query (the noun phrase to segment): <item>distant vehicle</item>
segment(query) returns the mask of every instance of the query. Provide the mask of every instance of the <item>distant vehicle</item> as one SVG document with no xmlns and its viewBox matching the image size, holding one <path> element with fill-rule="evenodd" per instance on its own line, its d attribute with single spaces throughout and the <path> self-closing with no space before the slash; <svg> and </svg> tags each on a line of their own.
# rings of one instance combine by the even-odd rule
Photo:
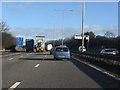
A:
<svg viewBox="0 0 120 90">
<path fill-rule="evenodd" d="M 39 52 L 43 52 L 45 48 L 45 41 L 44 40 L 45 36 L 36 36 L 36 51 Z"/>
<path fill-rule="evenodd" d="M 82 46 L 79 46 L 78 50 L 81 52 L 82 52 Z M 86 52 L 86 48 L 84 46 L 83 48 L 83 52 Z"/>
<path fill-rule="evenodd" d="M 54 59 L 65 59 L 70 60 L 70 51 L 68 47 L 66 46 L 61 46 L 63 45 L 59 46 L 56 46 L 54 50 Z"/>
<path fill-rule="evenodd" d="M 46 48 L 48 52 L 49 51 L 53 48 L 51 47 L 53 47 L 52 44 L 48 44 Z"/>
<path fill-rule="evenodd" d="M 26 47 L 25 45 L 26 49 L 26 52 L 33 52 L 34 50 L 34 40 L 32 39 L 26 39 Z"/>
<path fill-rule="evenodd" d="M 38 52 L 36 50 L 36 45 L 32 46 L 34 47 L 34 52 Z"/>
<path fill-rule="evenodd" d="M 107 49 L 103 49 L 99 52 L 102 54 L 109 55 L 115 55 L 119 54 L 119 51 L 117 49 L 111 48 L 105 48 Z"/>
</svg>

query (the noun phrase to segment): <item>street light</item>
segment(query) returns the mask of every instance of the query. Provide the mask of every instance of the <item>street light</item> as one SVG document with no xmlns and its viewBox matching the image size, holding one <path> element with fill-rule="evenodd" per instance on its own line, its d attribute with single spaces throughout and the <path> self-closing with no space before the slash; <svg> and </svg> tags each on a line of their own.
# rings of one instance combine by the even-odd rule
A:
<svg viewBox="0 0 120 90">
<path fill-rule="evenodd" d="M 52 39 L 53 37 L 53 41 L 52 44 L 53 42 L 53 47 L 55 47 L 55 38 L 54 40 L 55 36 L 55 23 L 48 23 L 54 25 L 52 26 L 53 32 L 51 32 L 51 36 L 53 36 Z"/>
<path fill-rule="evenodd" d="M 84 52 L 84 49 L 83 51 L 84 47 L 84 0 L 82 0 L 82 52 Z"/>
<path fill-rule="evenodd" d="M 59 10 L 53 9 L 56 11 L 62 11 L 62 46 L 64 43 L 64 37 L 63 39 L 64 35 L 63 36 L 64 32 L 64 19 L 65 15 L 64 15 L 66 11 L 74 11 L 72 10 L 68 10 L 62 9 L 64 10 Z"/>
<path fill-rule="evenodd" d="M 55 38 L 54 40 L 55 36 L 55 23 L 53 26 L 53 31 L 54 29 L 53 34 L 53 47 L 55 47 Z"/>
</svg>

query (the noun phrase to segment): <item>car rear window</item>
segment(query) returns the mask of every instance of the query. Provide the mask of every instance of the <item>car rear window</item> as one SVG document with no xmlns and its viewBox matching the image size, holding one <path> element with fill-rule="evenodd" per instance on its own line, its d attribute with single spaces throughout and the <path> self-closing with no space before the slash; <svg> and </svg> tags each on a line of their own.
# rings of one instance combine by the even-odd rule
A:
<svg viewBox="0 0 120 90">
<path fill-rule="evenodd" d="M 62 49 L 62 47 L 58 47 L 57 49 L 56 47 L 56 51 L 61 52 L 68 52 L 69 51 L 68 48 L 63 47 Z"/>
</svg>

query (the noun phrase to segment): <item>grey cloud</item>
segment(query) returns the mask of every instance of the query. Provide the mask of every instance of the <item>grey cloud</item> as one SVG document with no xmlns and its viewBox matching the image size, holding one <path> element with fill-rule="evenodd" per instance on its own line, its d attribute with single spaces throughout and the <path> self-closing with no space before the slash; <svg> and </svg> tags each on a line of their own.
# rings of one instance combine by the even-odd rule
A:
<svg viewBox="0 0 120 90">
<path fill-rule="evenodd" d="M 16 29 L 12 29 L 11 32 L 13 35 L 17 36 L 21 35 L 24 36 L 33 36 L 40 33 L 43 33 L 43 30 L 40 28 L 14 28 Z"/>
<path fill-rule="evenodd" d="M 111 25 L 107 26 L 103 26 L 97 25 L 94 25 L 90 26 L 85 26 L 85 31 L 87 32 L 91 31 L 95 33 L 97 35 L 104 35 L 106 31 L 109 31 L 115 34 L 116 35 L 118 35 L 118 31 L 117 26 L 109 26 Z"/>
<path fill-rule="evenodd" d="M 45 37 L 49 39 L 56 38 L 60 38 L 61 34 L 61 30 L 57 29 L 53 30 L 54 29 L 48 29 L 34 28 L 14 28 L 13 30 L 12 28 L 10 32 L 15 36 L 19 36 L 30 37 L 34 37 L 35 39 L 35 36 L 40 35 L 44 35 L 47 36 Z"/>
<path fill-rule="evenodd" d="M 102 29 L 102 27 L 98 25 L 93 25 L 91 26 L 85 26 L 85 31 L 93 31 L 95 33 L 100 32 Z"/>
<path fill-rule="evenodd" d="M 40 35 L 46 35 L 44 36 L 48 39 L 58 39 L 62 38 L 62 29 L 57 28 L 53 29 L 49 29 L 35 28 L 14 28 L 16 29 L 11 29 L 10 33 L 11 32 L 14 36 L 21 36 L 30 37 L 34 37 L 35 39 L 35 36 Z M 104 26 L 94 25 L 92 26 L 85 26 L 85 30 L 83 31 L 88 32 L 90 32 L 91 31 L 95 33 L 95 35 L 104 35 L 106 31 L 109 31 L 115 34 L 116 35 L 118 35 L 118 29 L 116 27 L 112 26 Z M 63 33 L 63 37 L 65 38 L 68 37 L 72 37 L 72 36 L 77 34 L 81 34 L 81 28 L 79 27 L 74 27 L 70 28 L 65 28 Z"/>
</svg>

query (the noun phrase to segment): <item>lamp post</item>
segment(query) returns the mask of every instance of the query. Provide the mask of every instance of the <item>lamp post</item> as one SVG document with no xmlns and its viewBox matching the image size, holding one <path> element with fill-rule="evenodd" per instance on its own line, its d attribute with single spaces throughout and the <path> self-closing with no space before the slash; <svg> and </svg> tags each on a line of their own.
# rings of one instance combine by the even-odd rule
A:
<svg viewBox="0 0 120 90">
<path fill-rule="evenodd" d="M 51 36 L 53 36 L 52 38 L 53 42 L 52 40 L 53 46 L 54 48 L 55 46 L 55 38 L 54 40 L 55 36 L 55 23 L 48 23 L 52 25 L 53 32 L 51 32 Z"/>
<path fill-rule="evenodd" d="M 55 36 L 55 23 L 53 26 L 53 31 L 54 29 L 53 34 L 53 47 L 55 47 L 55 38 L 54 40 Z"/>
<path fill-rule="evenodd" d="M 53 9 L 56 11 L 62 11 L 62 46 L 64 43 L 64 25 L 65 13 L 67 11 L 74 11 L 72 10 L 68 10 L 62 9 L 64 10 L 59 10 Z"/>
<path fill-rule="evenodd" d="M 84 0 L 82 0 L 82 52 L 84 52 L 84 49 L 83 51 L 84 47 Z"/>
<path fill-rule="evenodd" d="M 65 11 L 63 9 L 63 13 L 61 14 L 63 14 L 62 19 L 62 46 L 64 43 L 63 33 L 64 27 L 64 15 Z"/>
</svg>

